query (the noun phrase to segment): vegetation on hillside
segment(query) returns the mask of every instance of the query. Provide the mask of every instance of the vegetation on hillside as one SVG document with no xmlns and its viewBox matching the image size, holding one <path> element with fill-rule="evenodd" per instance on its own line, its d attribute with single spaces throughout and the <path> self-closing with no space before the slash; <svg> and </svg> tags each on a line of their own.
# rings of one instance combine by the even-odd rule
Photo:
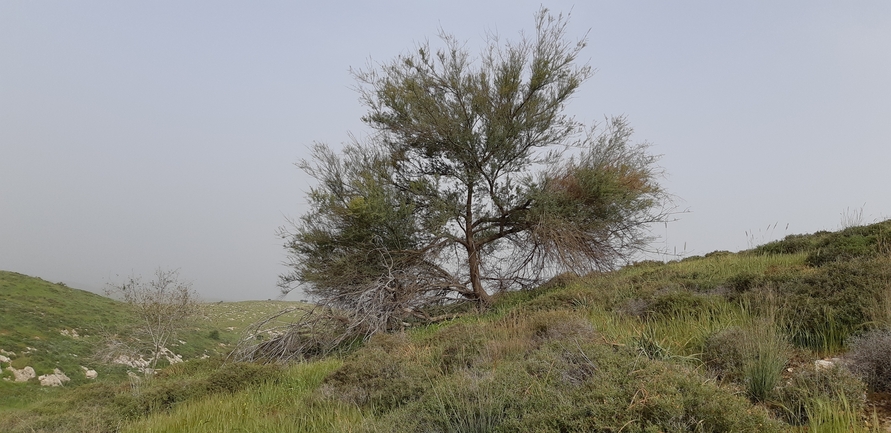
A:
<svg viewBox="0 0 891 433">
<path fill-rule="evenodd" d="M 670 263 L 642 262 L 617 271 L 580 277 L 562 276 L 536 289 L 502 294 L 487 312 L 377 336 L 362 346 L 348 345 L 339 354 L 290 366 L 228 363 L 212 359 L 177 364 L 139 385 L 126 382 L 81 385 L 13 409 L 0 410 L 0 423 L 9 431 L 65 431 L 214 432 L 232 425 L 247 431 L 306 432 L 482 431 L 721 432 L 732 431 L 873 432 L 887 415 L 871 406 L 890 383 L 891 269 L 891 221 L 836 232 L 794 236 L 739 253 L 717 252 Z M 815 361 L 841 356 L 843 360 L 815 365 Z M 78 402 L 95 401 L 88 409 Z"/>
</svg>

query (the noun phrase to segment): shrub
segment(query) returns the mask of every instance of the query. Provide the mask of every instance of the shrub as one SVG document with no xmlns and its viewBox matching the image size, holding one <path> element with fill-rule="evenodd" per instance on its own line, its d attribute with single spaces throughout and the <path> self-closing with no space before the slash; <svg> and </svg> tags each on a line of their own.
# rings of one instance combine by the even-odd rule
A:
<svg viewBox="0 0 891 433">
<path fill-rule="evenodd" d="M 656 318 L 663 318 L 670 319 L 674 317 L 683 316 L 704 311 L 705 310 L 712 309 L 719 300 L 717 296 L 699 294 L 691 292 L 687 290 L 671 290 L 666 292 L 655 295 L 650 303 L 647 315 Z"/>
<path fill-rule="evenodd" d="M 618 431 L 636 433 L 667 431 L 724 432 L 728 431 L 781 432 L 780 424 L 771 420 L 763 409 L 751 406 L 746 400 L 710 382 L 695 371 L 660 361 L 647 361 L 630 348 L 588 343 L 570 344 L 556 339 L 531 352 L 526 359 L 506 361 L 489 370 L 469 369 L 433 380 L 433 385 L 421 398 L 385 415 L 366 426 L 369 431 L 442 432 L 553 432 Z"/>
<path fill-rule="evenodd" d="M 812 365 L 807 365 L 795 370 L 785 386 L 778 388 L 776 402 L 778 406 L 778 414 L 781 418 L 794 425 L 802 425 L 807 424 L 813 411 L 820 408 L 814 406 L 821 401 L 824 409 L 829 406 L 842 407 L 847 407 L 857 414 L 862 408 L 865 402 L 865 385 L 847 369 L 837 365 L 828 369 L 817 369 Z"/>
<path fill-rule="evenodd" d="M 553 311 L 541 312 L 531 315 L 529 319 L 529 324 L 532 332 L 536 340 L 541 341 L 564 340 L 578 340 L 587 341 L 592 339 L 595 335 L 595 330 L 589 321 L 564 310 L 562 311 Z"/>
<path fill-rule="evenodd" d="M 862 336 L 853 338 L 849 344 L 850 349 L 847 355 L 851 365 L 851 370 L 862 378 L 871 389 L 878 392 L 891 392 L 891 328 L 872 331 Z"/>
<path fill-rule="evenodd" d="M 748 272 L 743 272 L 733 276 L 728 279 L 727 284 L 735 293 L 744 293 L 758 286 L 762 283 L 762 278 L 756 274 Z"/>
<path fill-rule="evenodd" d="M 888 272 L 882 261 L 859 259 L 829 263 L 798 278 L 775 282 L 771 289 L 776 298 L 772 305 L 764 305 L 765 291 L 756 289 L 744 295 L 758 311 L 778 307 L 779 319 L 795 345 L 808 348 L 821 353 L 833 353 L 843 349 L 845 340 L 859 332 L 875 317 L 877 310 L 877 300 L 882 298 L 881 294 L 886 290 Z"/>
<path fill-rule="evenodd" d="M 741 381 L 743 368 L 746 358 L 746 341 L 748 337 L 744 330 L 738 327 L 731 327 L 712 334 L 705 341 L 701 358 L 704 363 L 719 379 L 737 382 Z"/>
<path fill-rule="evenodd" d="M 281 369 L 277 365 L 269 364 L 260 364 L 239 362 L 226 364 L 212 372 L 206 380 L 206 388 L 209 393 L 224 392 L 232 393 L 242 389 L 268 381 L 276 379 L 281 373 Z"/>
<path fill-rule="evenodd" d="M 770 398 L 781 377 L 789 356 L 789 347 L 783 336 L 777 332 L 774 325 L 768 322 L 760 322 L 746 328 L 732 327 L 716 333 L 706 339 L 701 359 L 709 369 L 721 379 L 737 382 L 744 385 L 748 396 L 754 401 L 764 402 Z"/>
<path fill-rule="evenodd" d="M 811 235 L 788 235 L 783 240 L 771 242 L 757 247 L 751 251 L 756 254 L 792 254 L 814 250 L 820 239 L 830 234 L 824 231 L 815 233 Z"/>
<path fill-rule="evenodd" d="M 824 237 L 809 254 L 805 262 L 812 266 L 822 266 L 834 262 L 859 258 L 877 256 L 881 251 L 880 246 L 885 245 L 891 238 L 891 219 L 884 222 L 865 226 L 851 227 Z"/>
<path fill-rule="evenodd" d="M 429 386 L 430 380 L 439 376 L 439 372 L 436 368 L 423 366 L 405 356 L 401 349 L 405 343 L 401 336 L 378 334 L 362 349 L 349 356 L 341 367 L 325 379 L 322 394 L 362 407 L 370 408 L 379 413 L 388 411 L 420 397 Z"/>
</svg>

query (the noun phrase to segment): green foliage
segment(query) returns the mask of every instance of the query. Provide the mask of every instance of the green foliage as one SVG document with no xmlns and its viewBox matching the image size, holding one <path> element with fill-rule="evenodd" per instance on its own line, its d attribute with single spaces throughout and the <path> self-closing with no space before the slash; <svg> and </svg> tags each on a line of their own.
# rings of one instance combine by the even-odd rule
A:
<svg viewBox="0 0 891 433">
<path fill-rule="evenodd" d="M 807 260 L 808 264 L 812 266 L 822 266 L 834 262 L 866 257 L 873 257 L 881 253 L 883 248 L 891 242 L 891 219 L 884 222 L 866 226 L 851 227 L 836 233 L 832 233 L 823 238 L 810 253 Z"/>
<path fill-rule="evenodd" d="M 709 336 L 705 342 L 701 358 L 705 365 L 721 380 L 739 382 L 743 382 L 743 369 L 749 357 L 747 349 L 753 345 L 746 340 L 751 340 L 751 335 L 737 325 L 719 331 Z"/>
<path fill-rule="evenodd" d="M 851 405 L 846 395 L 842 395 L 837 398 L 828 400 L 822 398 L 818 398 L 810 402 L 806 407 L 808 416 L 808 432 L 821 433 L 878 433 L 882 431 L 878 418 L 874 413 L 868 424 L 863 423 L 860 411 Z"/>
<path fill-rule="evenodd" d="M 399 350 L 405 344 L 393 341 L 391 336 L 380 336 L 372 340 L 365 348 L 347 358 L 343 366 L 328 377 L 325 381 L 325 394 L 345 402 L 369 408 L 375 411 L 386 411 L 418 398 L 429 383 L 430 378 L 438 376 L 438 370 L 412 360 L 414 354 Z"/>
<path fill-rule="evenodd" d="M 775 289 L 769 289 L 776 294 L 776 302 L 780 307 L 780 320 L 786 328 L 794 344 L 824 353 L 836 352 L 843 348 L 847 338 L 860 332 L 873 321 L 876 304 L 887 290 L 887 268 L 882 261 L 858 259 L 829 263 L 796 279 L 777 281 Z M 750 298 L 755 305 L 765 298 L 763 291 L 755 291 Z"/>
<path fill-rule="evenodd" d="M 815 250 L 822 241 L 830 235 L 830 232 L 822 231 L 813 234 L 805 235 L 799 235 L 795 234 L 786 236 L 783 240 L 771 242 L 754 248 L 752 252 L 756 254 L 787 254 L 808 253 Z"/>
<path fill-rule="evenodd" d="M 535 36 L 505 43 L 493 37 L 477 59 L 456 38 L 442 33 L 443 48 L 420 44 L 416 51 L 366 71 L 354 71 L 362 102 L 369 109 L 363 119 L 375 132 L 368 141 L 348 143 L 340 155 L 324 144 L 316 144 L 311 159 L 297 164 L 319 182 L 308 194 L 309 212 L 280 233 L 291 258 L 291 271 L 281 277 L 280 286 L 286 291 L 297 285 L 348 321 L 344 330 L 363 338 L 378 332 L 398 329 L 416 320 L 434 321 L 427 309 L 468 299 L 484 309 L 490 307 L 497 292 L 535 287 L 556 272 L 569 271 L 580 273 L 613 268 L 647 245 L 649 224 L 666 220 L 666 194 L 658 183 L 661 172 L 646 145 L 631 142 L 632 130 L 623 117 L 611 119 L 603 128 L 587 128 L 563 112 L 566 103 L 593 71 L 577 59 L 587 41 L 567 41 L 567 20 L 542 8 L 536 16 Z M 572 158 L 562 156 L 571 147 L 577 148 Z"/>
<path fill-rule="evenodd" d="M 831 233 L 823 231 L 808 235 L 790 235 L 782 240 L 769 243 L 755 248 L 752 252 L 756 254 L 784 254 L 807 253 L 807 265 L 818 267 L 834 262 L 862 258 L 874 257 L 888 252 L 891 244 L 891 219 L 886 221 L 865 226 L 850 227 L 838 232 Z"/>
<path fill-rule="evenodd" d="M 744 399 L 722 392 L 692 371 L 657 362 L 641 361 L 633 351 L 611 349 L 604 345 L 576 344 L 556 341 L 531 353 L 528 360 L 504 363 L 486 372 L 464 370 L 437 382 L 422 398 L 391 413 L 369 426 L 367 431 L 442 431 L 446 432 L 477 431 L 503 432 L 518 431 L 541 432 L 609 431 L 619 429 L 632 432 L 681 431 L 780 431 L 779 424 L 770 420 L 764 411 L 750 408 Z"/>
</svg>

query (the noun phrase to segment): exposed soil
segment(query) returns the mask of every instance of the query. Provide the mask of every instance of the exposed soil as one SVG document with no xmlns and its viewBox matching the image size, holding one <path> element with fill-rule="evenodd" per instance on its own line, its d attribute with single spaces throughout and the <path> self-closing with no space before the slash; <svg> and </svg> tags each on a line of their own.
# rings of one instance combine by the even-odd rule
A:
<svg viewBox="0 0 891 433">
<path fill-rule="evenodd" d="M 866 402 L 868 419 L 872 419 L 872 414 L 875 413 L 883 428 L 887 431 L 891 432 L 891 393 L 868 393 Z"/>
</svg>

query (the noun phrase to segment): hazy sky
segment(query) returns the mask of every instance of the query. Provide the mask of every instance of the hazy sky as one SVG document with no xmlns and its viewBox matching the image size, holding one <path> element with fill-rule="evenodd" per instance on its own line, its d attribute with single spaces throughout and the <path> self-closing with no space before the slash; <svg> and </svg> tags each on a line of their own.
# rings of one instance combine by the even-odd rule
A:
<svg viewBox="0 0 891 433">
<path fill-rule="evenodd" d="M 156 267 L 175 268 L 208 300 L 267 299 L 279 295 L 275 283 L 286 255 L 275 228 L 304 212 L 309 179 L 293 166 L 316 140 L 336 145 L 367 131 L 359 119 L 363 113 L 349 68 L 392 59 L 445 28 L 475 50 L 492 31 L 507 39 L 532 28 L 538 1 L 223 2 L 0 1 L 0 268 L 96 291 L 133 273 L 149 276 Z M 668 174 L 663 184 L 689 212 L 657 232 L 661 246 L 692 254 L 741 249 L 790 234 L 838 228 L 844 212 L 863 209 L 863 223 L 891 216 L 891 1 L 767 1 L 759 2 L 621 1 L 545 2 L 552 11 L 572 12 L 570 35 L 576 39 L 588 32 L 589 44 L 582 55 L 597 71 L 571 102 L 568 111 L 587 123 L 623 113 L 635 128 L 637 140 L 651 142 Z"/>
</svg>

